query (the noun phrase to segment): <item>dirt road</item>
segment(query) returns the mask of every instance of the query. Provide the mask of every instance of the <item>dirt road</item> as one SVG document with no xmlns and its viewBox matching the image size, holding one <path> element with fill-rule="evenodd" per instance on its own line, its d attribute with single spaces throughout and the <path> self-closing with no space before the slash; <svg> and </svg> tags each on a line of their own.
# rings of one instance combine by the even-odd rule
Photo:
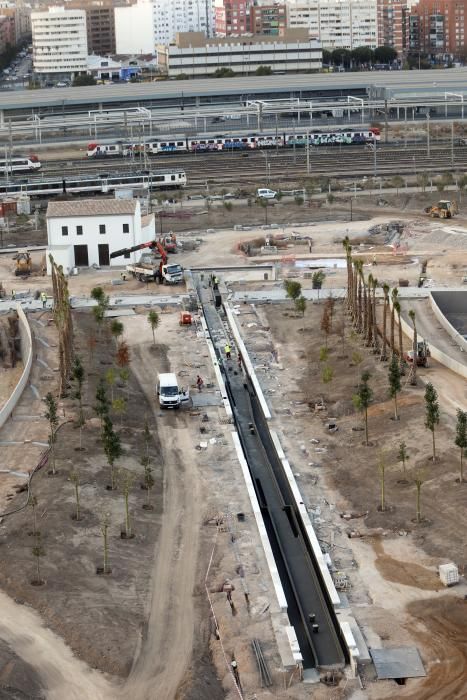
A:
<svg viewBox="0 0 467 700">
<path fill-rule="evenodd" d="M 156 356 L 151 350 L 152 337 L 150 328 L 145 317 L 137 316 L 125 321 L 128 338 L 138 344 L 131 349 L 137 361 L 132 365 L 143 391 L 154 407 L 153 419 L 159 426 L 165 470 L 164 477 L 164 515 L 159 541 L 155 549 L 152 576 L 153 585 L 151 598 L 148 604 L 148 623 L 143 635 L 142 643 L 121 697 L 133 697 L 142 700 L 161 698 L 168 700 L 174 697 L 191 660 L 195 616 L 193 601 L 193 594 L 199 546 L 200 502 L 195 468 L 196 459 L 187 459 L 186 455 L 193 451 L 193 443 L 187 425 L 187 419 L 182 412 L 166 412 L 162 418 L 158 417 L 159 411 L 155 402 L 154 391 L 156 368 L 168 370 L 160 353 Z"/>
<path fill-rule="evenodd" d="M 92 670 L 74 656 L 71 650 L 62 639 L 43 626 L 38 614 L 24 606 L 19 606 L 5 594 L 0 592 L 0 636 L 23 661 L 35 669 L 48 700 L 82 700 L 87 697 L 96 700 L 113 700 L 116 696 L 116 688 L 100 672 Z"/>
</svg>

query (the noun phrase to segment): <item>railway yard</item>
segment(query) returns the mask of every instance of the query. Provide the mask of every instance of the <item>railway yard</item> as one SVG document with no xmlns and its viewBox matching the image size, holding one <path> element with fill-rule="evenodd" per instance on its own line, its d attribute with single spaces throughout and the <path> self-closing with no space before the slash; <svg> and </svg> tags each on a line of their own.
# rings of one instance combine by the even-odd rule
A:
<svg viewBox="0 0 467 700">
<path fill-rule="evenodd" d="M 28 214 L 2 213 L 0 252 L 0 449 L 0 697 L 57 700 L 268 700 L 393 700 L 462 700 L 465 696 L 467 599 L 463 457 L 467 442 L 459 425 L 467 409 L 466 317 L 467 217 L 463 200 L 467 167 L 463 114 L 442 116 L 438 119 L 366 121 L 359 131 L 377 129 L 380 137 L 356 144 L 289 146 L 230 148 L 221 152 L 135 153 L 130 157 L 87 158 L 89 140 L 56 142 L 53 135 L 29 151 L 18 142 L 9 154 L 37 153 L 41 174 L 6 172 L 0 191 L 9 198 L 40 182 Z M 46 276 L 47 221 L 42 210 L 48 201 L 113 196 L 138 196 L 145 219 L 154 211 L 156 240 L 111 252 L 108 265 L 79 267 L 65 279 L 61 268 Z M 181 284 L 156 284 L 156 275 L 135 275 L 112 259 L 147 249 L 161 252 L 160 272 L 169 260 L 184 268 Z M 27 276 L 17 276 L 13 253 L 29 249 Z M 177 409 L 164 411 L 164 395 Z M 455 577 L 444 586 L 445 570 Z M 344 133 L 337 122 L 326 128 Z"/>
</svg>

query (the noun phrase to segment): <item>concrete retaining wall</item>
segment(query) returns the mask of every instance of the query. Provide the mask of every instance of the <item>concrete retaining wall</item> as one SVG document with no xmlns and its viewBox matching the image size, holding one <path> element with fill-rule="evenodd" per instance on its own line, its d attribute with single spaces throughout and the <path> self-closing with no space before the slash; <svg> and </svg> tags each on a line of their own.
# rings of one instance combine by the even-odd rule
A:
<svg viewBox="0 0 467 700">
<path fill-rule="evenodd" d="M 439 322 L 451 337 L 453 338 L 457 345 L 465 351 L 467 351 L 467 342 L 464 338 L 456 329 L 450 322 L 441 309 L 435 298 L 433 294 L 430 294 L 429 298 L 431 307 L 436 317 Z"/>
<path fill-rule="evenodd" d="M 24 369 L 20 378 L 9 398 L 0 410 L 0 428 L 3 426 L 11 415 L 19 400 L 28 382 L 32 365 L 32 336 L 29 324 L 26 316 L 20 304 L 16 304 L 16 309 L 19 319 L 19 327 L 21 339 L 21 351 Z"/>
</svg>

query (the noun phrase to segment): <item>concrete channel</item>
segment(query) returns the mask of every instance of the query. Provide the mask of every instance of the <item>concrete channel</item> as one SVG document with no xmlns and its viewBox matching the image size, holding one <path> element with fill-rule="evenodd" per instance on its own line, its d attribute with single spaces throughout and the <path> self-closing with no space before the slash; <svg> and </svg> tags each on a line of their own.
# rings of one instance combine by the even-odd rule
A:
<svg viewBox="0 0 467 700">
<path fill-rule="evenodd" d="M 247 372 L 242 371 L 234 352 L 231 361 L 226 361 L 221 355 L 218 341 L 225 336 L 225 314 L 217 291 L 217 307 L 213 300 L 212 290 L 200 275 L 194 275 L 194 281 L 203 310 L 207 329 L 216 352 L 217 360 L 223 374 L 223 380 L 230 403 L 240 442 L 249 471 L 287 603 L 287 610 L 290 622 L 294 628 L 303 660 L 304 669 L 326 669 L 343 667 L 348 660 L 345 650 L 345 641 L 319 567 L 306 531 L 306 527 L 296 503 L 280 457 L 277 452 L 259 397 Z"/>
</svg>

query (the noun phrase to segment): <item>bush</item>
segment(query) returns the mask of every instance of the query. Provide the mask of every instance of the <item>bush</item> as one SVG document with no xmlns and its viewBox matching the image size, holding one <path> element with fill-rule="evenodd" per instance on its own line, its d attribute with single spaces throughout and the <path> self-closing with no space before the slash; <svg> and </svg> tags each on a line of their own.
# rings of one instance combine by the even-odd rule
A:
<svg viewBox="0 0 467 700">
<path fill-rule="evenodd" d="M 303 197 L 298 195 L 294 197 L 295 204 L 299 206 L 303 205 L 304 201 Z"/>
<path fill-rule="evenodd" d="M 228 211 L 232 211 L 233 207 L 233 206 L 232 202 L 228 201 L 224 201 L 223 204 L 224 208 Z"/>
</svg>

